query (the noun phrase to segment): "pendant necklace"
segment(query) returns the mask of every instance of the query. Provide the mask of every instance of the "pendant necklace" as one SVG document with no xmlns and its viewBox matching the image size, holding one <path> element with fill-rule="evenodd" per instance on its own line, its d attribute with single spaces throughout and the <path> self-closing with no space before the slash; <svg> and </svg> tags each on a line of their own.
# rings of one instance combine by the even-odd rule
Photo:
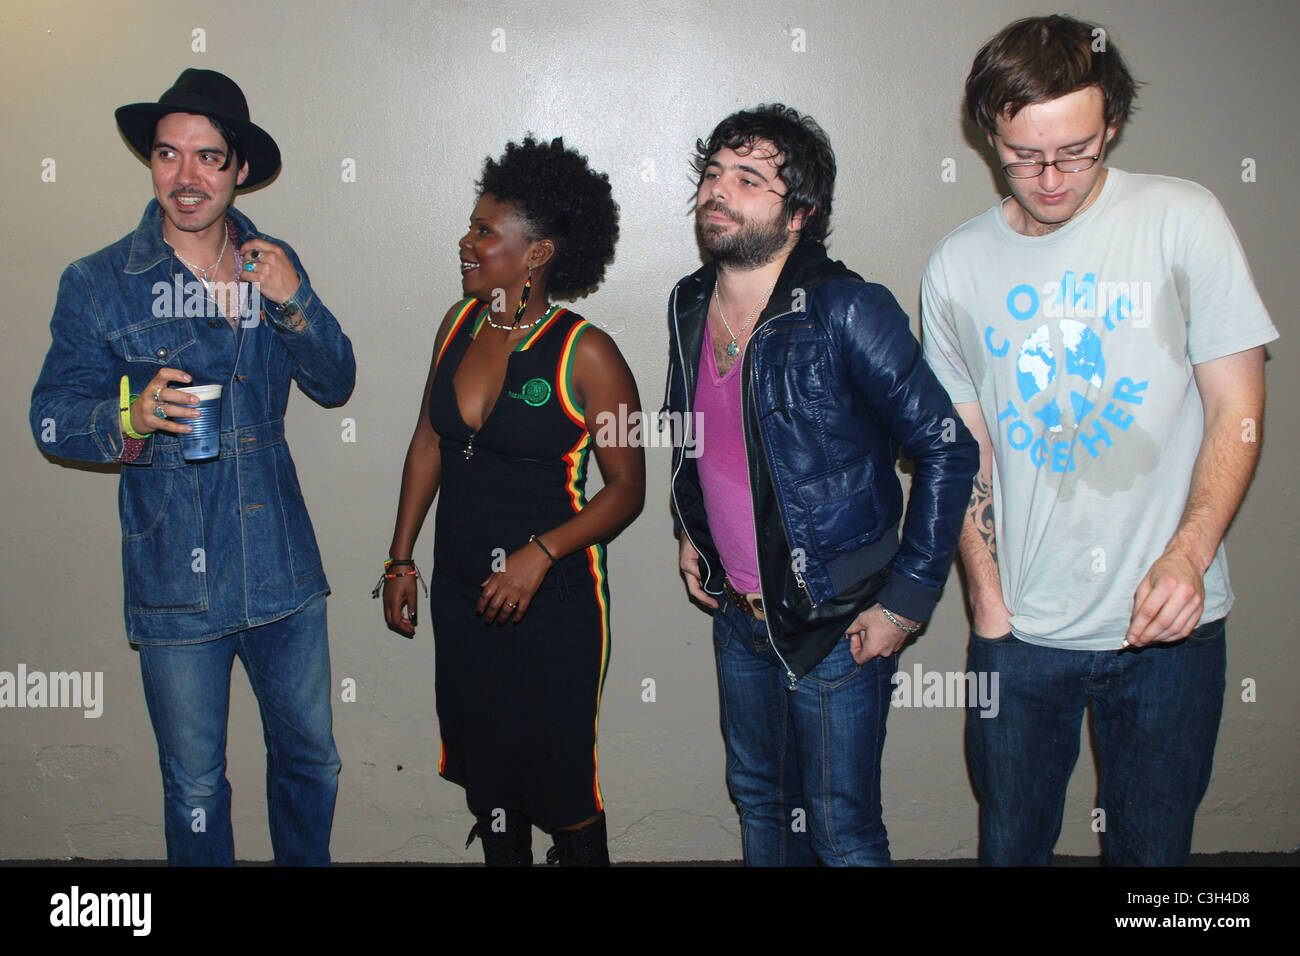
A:
<svg viewBox="0 0 1300 956">
<path fill-rule="evenodd" d="M 200 279 L 208 296 L 211 297 L 211 287 L 209 274 L 215 271 L 220 265 L 223 260 L 226 249 L 229 243 L 229 233 L 227 229 L 223 240 L 223 244 L 218 259 L 211 266 L 206 269 L 201 268 L 189 262 L 178 251 L 173 248 L 174 255 Z"/>
<path fill-rule="evenodd" d="M 727 332 L 731 337 L 731 341 L 726 345 L 725 349 L 727 356 L 734 356 L 741 350 L 737 339 L 744 334 L 767 301 L 776 283 L 775 279 L 767 292 L 759 300 L 738 333 L 733 333 L 725 316 L 723 309 L 717 284 L 715 284 L 714 295 L 719 315 Z"/>
</svg>

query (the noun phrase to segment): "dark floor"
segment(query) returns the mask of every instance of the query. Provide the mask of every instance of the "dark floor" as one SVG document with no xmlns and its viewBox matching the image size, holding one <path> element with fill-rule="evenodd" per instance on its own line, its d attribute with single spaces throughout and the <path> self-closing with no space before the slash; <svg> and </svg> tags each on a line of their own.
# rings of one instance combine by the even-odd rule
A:
<svg viewBox="0 0 1300 956">
<path fill-rule="evenodd" d="M 1194 868 L 1217 867 L 1287 867 L 1300 866 L 1300 852 L 1226 852 L 1213 854 L 1192 854 L 1189 865 Z M 19 860 L 0 860 L 0 867 L 165 867 L 164 860 L 95 860 L 74 858 L 69 859 Z M 651 861 L 641 862 L 621 861 L 616 865 L 635 866 L 670 866 L 713 867 L 740 866 L 740 860 L 700 860 L 696 861 Z M 895 867 L 976 867 L 977 860 L 970 858 L 941 860 L 894 860 Z M 399 863 L 389 862 L 335 863 L 334 866 L 355 867 L 429 866 L 434 867 L 478 865 L 473 863 L 429 863 L 412 861 Z M 1054 865 L 1060 867 L 1101 867 L 1100 857 L 1054 856 Z M 272 866 L 271 861 L 252 861 L 240 860 L 238 866 Z"/>
</svg>

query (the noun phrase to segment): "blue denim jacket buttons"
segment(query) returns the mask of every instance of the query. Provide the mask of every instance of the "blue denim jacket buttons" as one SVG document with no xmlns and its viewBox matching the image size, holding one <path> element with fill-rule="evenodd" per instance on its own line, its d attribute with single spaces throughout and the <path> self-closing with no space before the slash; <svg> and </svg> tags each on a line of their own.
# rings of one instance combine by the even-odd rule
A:
<svg viewBox="0 0 1300 956">
<path fill-rule="evenodd" d="M 332 315 L 311 291 L 307 274 L 290 246 L 261 233 L 235 208 L 228 210 L 241 242 L 256 236 L 280 244 L 301 276 L 308 321 L 296 332 L 264 322 L 230 326 L 159 307 L 159 291 L 191 278 L 162 239 L 160 207 L 151 200 L 137 229 L 116 243 L 66 268 L 51 323 L 52 342 L 32 397 L 31 424 L 40 448 L 52 455 L 84 461 L 111 462 L 123 453 L 117 383 L 126 373 L 133 393 L 140 393 L 163 364 L 183 369 L 199 384 L 224 384 L 219 458 L 200 463 L 185 462 L 177 435 L 158 431 L 137 459 L 121 467 L 118 506 L 123 528 L 124 602 L 129 640 L 143 644 L 195 644 L 285 617 L 328 588 L 316 540 L 285 438 L 283 417 L 292 380 L 315 401 L 328 406 L 343 404 L 352 390 L 356 369 L 351 344 Z M 257 388 L 234 388 L 252 374 Z M 52 433 L 42 422 L 54 419 Z"/>
</svg>

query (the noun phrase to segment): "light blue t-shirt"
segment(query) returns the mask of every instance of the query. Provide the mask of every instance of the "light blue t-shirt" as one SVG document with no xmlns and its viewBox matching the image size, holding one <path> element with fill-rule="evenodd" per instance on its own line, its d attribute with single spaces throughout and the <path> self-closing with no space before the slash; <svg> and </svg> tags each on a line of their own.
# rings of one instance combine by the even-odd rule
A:
<svg viewBox="0 0 1300 956">
<path fill-rule="evenodd" d="M 1186 180 L 1111 170 L 1092 206 L 1050 235 L 1028 238 L 1011 229 L 999 204 L 943 238 L 928 260 L 922 287 L 924 354 L 955 403 L 979 401 L 993 443 L 995 531 L 1002 588 L 1015 636 L 1034 644 L 1092 650 L 1117 649 L 1123 643 L 1137 586 L 1168 543 L 1182 516 L 1203 431 L 1202 405 L 1192 366 L 1267 343 L 1278 337 L 1252 281 L 1242 248 L 1220 204 L 1208 190 Z M 1204 623 L 1226 616 L 1233 599 L 1222 545 L 1205 577 Z"/>
</svg>

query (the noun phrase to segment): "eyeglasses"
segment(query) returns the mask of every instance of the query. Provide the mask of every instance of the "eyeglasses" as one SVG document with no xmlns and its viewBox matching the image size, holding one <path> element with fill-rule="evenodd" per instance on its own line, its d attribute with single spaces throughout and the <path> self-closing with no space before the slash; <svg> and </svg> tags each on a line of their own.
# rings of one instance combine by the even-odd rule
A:
<svg viewBox="0 0 1300 956">
<path fill-rule="evenodd" d="M 1009 177 L 1019 179 L 1035 178 L 1041 175 L 1047 167 L 1054 167 L 1062 173 L 1076 173 L 1085 171 L 1093 167 L 1101 157 L 1102 153 L 1098 155 L 1061 158 L 1050 162 L 1044 161 L 1020 162 L 1005 164 L 1001 167 Z"/>
</svg>

